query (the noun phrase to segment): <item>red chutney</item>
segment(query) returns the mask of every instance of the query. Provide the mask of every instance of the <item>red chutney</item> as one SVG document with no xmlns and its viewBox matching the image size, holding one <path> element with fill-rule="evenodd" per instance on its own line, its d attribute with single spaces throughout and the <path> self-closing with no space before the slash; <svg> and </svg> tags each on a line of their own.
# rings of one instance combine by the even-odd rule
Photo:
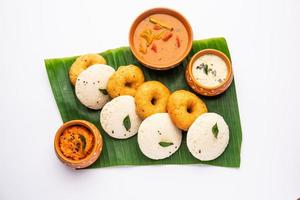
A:
<svg viewBox="0 0 300 200">
<path fill-rule="evenodd" d="M 153 65 L 167 65 L 171 63 L 174 63 L 180 59 L 184 55 L 186 50 L 188 46 L 189 38 L 188 33 L 184 25 L 176 18 L 170 15 L 164 14 L 153 14 L 143 20 L 138 24 L 133 37 L 133 42 L 134 46 L 138 53 L 140 58 Z"/>
<path fill-rule="evenodd" d="M 60 150 L 64 156 L 65 156 L 70 159 L 75 160 L 80 160 L 84 158 L 90 154 L 94 144 L 94 137 L 92 133 L 86 128 L 82 126 L 78 125 L 74 125 L 69 127 L 64 130 L 59 139 L 59 144 Z"/>
</svg>

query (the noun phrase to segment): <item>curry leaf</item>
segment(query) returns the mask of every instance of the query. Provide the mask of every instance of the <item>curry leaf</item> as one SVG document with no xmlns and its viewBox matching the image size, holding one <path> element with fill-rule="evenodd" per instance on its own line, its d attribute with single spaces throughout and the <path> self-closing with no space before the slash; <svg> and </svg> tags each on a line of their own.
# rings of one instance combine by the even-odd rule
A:
<svg viewBox="0 0 300 200">
<path fill-rule="evenodd" d="M 163 147 L 167 147 L 173 145 L 173 143 L 171 142 L 159 142 L 159 145 Z"/>
<path fill-rule="evenodd" d="M 84 152 L 86 145 L 86 140 L 84 136 L 82 135 L 80 135 L 80 139 L 82 143 L 82 148 Z"/>
<path fill-rule="evenodd" d="M 126 130 L 128 131 L 131 127 L 131 123 L 129 115 L 127 115 L 123 120 L 123 124 Z"/>
<path fill-rule="evenodd" d="M 104 95 L 107 95 L 108 93 L 106 89 L 100 89 L 99 87 L 99 91 Z"/>
<path fill-rule="evenodd" d="M 204 71 L 207 76 L 208 74 L 208 65 L 206 63 L 204 66 Z"/>
<path fill-rule="evenodd" d="M 215 123 L 215 124 L 212 128 L 212 133 L 214 134 L 215 138 L 217 138 L 219 131 L 217 123 Z"/>
</svg>

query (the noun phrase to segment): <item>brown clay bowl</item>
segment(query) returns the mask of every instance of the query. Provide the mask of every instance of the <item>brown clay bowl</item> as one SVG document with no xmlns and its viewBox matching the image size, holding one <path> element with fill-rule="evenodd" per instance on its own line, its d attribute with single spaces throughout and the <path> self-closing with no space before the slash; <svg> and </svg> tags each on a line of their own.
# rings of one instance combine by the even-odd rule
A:
<svg viewBox="0 0 300 200">
<path fill-rule="evenodd" d="M 186 69 L 185 76 L 186 74 L 186 80 L 189 86 L 197 93 L 206 96 L 215 96 L 220 94 L 227 90 L 231 83 L 233 79 L 232 65 L 229 59 L 225 54 L 220 51 L 213 49 L 204 49 L 204 50 L 197 52 L 190 60 Z M 207 87 L 203 85 L 196 81 L 195 77 L 193 75 L 192 71 L 192 67 L 194 63 L 197 59 L 206 54 L 213 54 L 223 59 L 226 64 L 228 73 L 226 78 L 224 82 L 216 87 Z"/>
<path fill-rule="evenodd" d="M 155 8 L 148 10 L 139 15 L 134 21 L 130 29 L 129 36 L 129 42 L 130 48 L 132 52 L 139 62 L 146 66 L 147 67 L 156 70 L 167 70 L 172 68 L 180 64 L 190 51 L 192 47 L 193 38 L 193 34 L 192 29 L 189 23 L 185 17 L 178 12 L 174 10 L 167 8 Z M 171 62 L 163 64 L 154 64 L 149 61 L 142 58 L 141 53 L 139 53 L 138 49 L 135 48 L 134 43 L 134 35 L 137 27 L 141 21 L 150 16 L 154 14 L 166 14 L 176 18 L 182 23 L 187 31 L 188 35 L 188 44 L 183 54 L 179 56 L 178 57 L 174 62 Z"/>
<path fill-rule="evenodd" d="M 75 169 L 83 168 L 87 167 L 96 161 L 100 155 L 102 151 L 103 144 L 103 140 L 99 130 L 98 129 L 95 125 L 87 121 L 83 120 L 73 120 L 65 123 L 60 127 L 56 133 L 55 137 L 54 146 L 56 154 L 60 161 L 61 161 L 68 166 L 72 168 L 77 168 Z M 74 160 L 67 157 L 62 154 L 59 143 L 60 137 L 64 130 L 69 127 L 76 125 L 82 126 L 86 128 L 93 134 L 94 138 L 94 145 L 92 149 L 91 153 L 84 158 L 79 160 Z"/>
</svg>

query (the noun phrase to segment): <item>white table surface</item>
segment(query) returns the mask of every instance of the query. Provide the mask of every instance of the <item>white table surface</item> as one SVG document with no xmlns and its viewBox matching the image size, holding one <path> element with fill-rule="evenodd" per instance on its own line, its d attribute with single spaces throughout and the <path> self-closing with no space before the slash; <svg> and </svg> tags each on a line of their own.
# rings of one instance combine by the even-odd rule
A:
<svg viewBox="0 0 300 200">
<path fill-rule="evenodd" d="M 116 1 L 110 0 L 102 4 L 100 0 L 88 1 L 66 1 L 58 0 L 28 1 L 0 0 L 0 89 L 1 93 L 0 104 L 0 200 L 23 199 L 69 199 L 74 200 L 91 199 L 174 199 L 241 199 L 245 200 L 262 199 L 282 200 L 289 199 L 295 200 L 300 197 L 300 105 L 299 75 L 300 39 L 300 0 L 240 1 L 197 1 L 186 3 L 182 1 Z M 53 140 L 56 130 L 62 123 L 49 83 L 43 61 L 44 58 L 71 56 L 92 52 L 100 52 L 107 49 L 128 45 L 128 33 L 131 23 L 138 14 L 147 9 L 164 5 L 176 9 L 186 16 L 192 25 L 195 39 L 223 36 L 227 39 L 233 62 L 243 134 L 241 161 L 241 167 L 236 169 L 199 165 L 120 167 L 75 171 L 61 164 L 56 157 L 53 148 Z"/>
</svg>

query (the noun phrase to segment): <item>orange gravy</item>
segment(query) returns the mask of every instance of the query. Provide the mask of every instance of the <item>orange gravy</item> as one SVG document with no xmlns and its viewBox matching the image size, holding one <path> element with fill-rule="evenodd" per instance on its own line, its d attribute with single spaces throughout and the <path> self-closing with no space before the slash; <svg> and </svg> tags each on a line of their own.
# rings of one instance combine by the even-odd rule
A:
<svg viewBox="0 0 300 200">
<path fill-rule="evenodd" d="M 139 23 L 135 31 L 133 40 L 135 49 L 136 48 L 140 58 L 154 65 L 167 65 L 176 62 L 185 52 L 188 45 L 188 34 L 186 29 L 184 25 L 176 18 L 172 16 L 165 14 L 154 14 L 144 19 L 144 20 Z M 158 24 L 154 23 L 150 21 L 150 18 L 161 23 Z M 167 27 L 162 26 L 160 25 L 166 25 Z M 171 31 L 168 27 L 173 29 Z M 141 36 L 144 34 L 146 37 Z"/>
</svg>

